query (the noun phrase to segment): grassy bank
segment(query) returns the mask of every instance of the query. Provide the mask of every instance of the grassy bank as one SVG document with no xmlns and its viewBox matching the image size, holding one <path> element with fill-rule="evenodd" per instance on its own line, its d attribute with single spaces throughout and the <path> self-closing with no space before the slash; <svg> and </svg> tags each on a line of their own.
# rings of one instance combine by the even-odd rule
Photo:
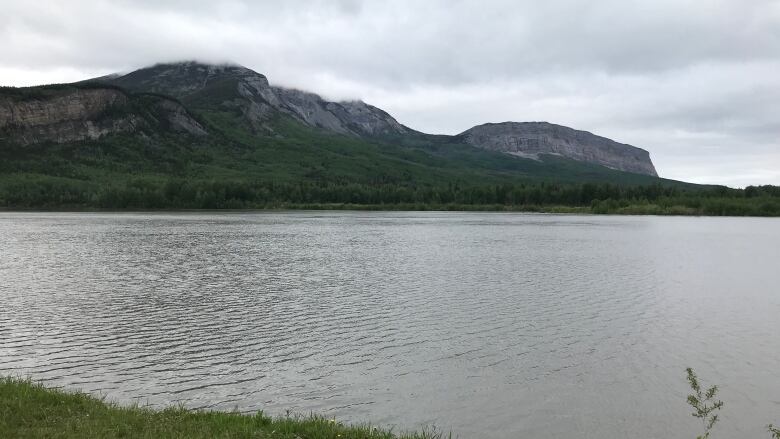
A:
<svg viewBox="0 0 780 439">
<path fill-rule="evenodd" d="M 0 438 L 223 438 L 243 438 L 314 439 L 336 438 L 353 439 L 426 439 L 441 438 L 442 434 L 426 433 L 397 434 L 367 426 L 350 426 L 318 416 L 272 418 L 260 413 L 248 415 L 238 413 L 189 411 L 180 407 L 157 410 L 136 406 L 123 407 L 97 399 L 85 394 L 46 388 L 31 381 L 5 377 L 0 379 Z"/>
</svg>

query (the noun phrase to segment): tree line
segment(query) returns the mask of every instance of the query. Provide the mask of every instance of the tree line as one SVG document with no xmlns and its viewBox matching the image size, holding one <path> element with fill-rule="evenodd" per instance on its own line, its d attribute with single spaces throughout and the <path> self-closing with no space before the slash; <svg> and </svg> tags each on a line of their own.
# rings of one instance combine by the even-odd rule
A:
<svg viewBox="0 0 780 439">
<path fill-rule="evenodd" d="M 378 183 L 291 182 L 140 177 L 100 184 L 91 181 L 29 175 L 0 182 L 0 206 L 6 208 L 95 208 L 118 209 L 238 209 L 329 205 L 370 206 L 381 209 L 401 205 L 428 208 L 470 208 L 490 206 L 496 209 L 547 207 L 555 206 L 584 208 L 595 213 L 629 213 L 780 216 L 780 186 L 753 186 L 743 189 L 734 189 L 721 186 L 691 187 L 659 184 L 647 185 L 619 185 L 607 183 L 529 183 L 482 185 L 467 185 L 461 182 L 433 185 Z"/>
</svg>

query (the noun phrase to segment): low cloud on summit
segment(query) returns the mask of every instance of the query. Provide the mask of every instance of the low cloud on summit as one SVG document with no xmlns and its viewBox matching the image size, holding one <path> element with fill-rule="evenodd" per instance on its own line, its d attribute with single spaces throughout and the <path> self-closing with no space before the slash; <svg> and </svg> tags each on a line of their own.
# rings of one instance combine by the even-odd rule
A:
<svg viewBox="0 0 780 439">
<path fill-rule="evenodd" d="M 191 59 L 215 62 L 235 62 L 266 74 L 272 83 L 306 89 L 334 99 L 360 98 L 393 114 L 400 122 L 425 132 L 454 134 L 484 122 L 544 120 L 586 130 L 649 150 L 661 176 L 696 182 L 742 186 L 752 184 L 780 184 L 780 1 L 657 0 L 653 1 L 471 1 L 467 0 L 395 1 L 164 1 L 24 1 L 0 0 L 1 84 L 18 86 L 73 81 L 118 71 L 127 71 L 158 62 Z"/>
</svg>

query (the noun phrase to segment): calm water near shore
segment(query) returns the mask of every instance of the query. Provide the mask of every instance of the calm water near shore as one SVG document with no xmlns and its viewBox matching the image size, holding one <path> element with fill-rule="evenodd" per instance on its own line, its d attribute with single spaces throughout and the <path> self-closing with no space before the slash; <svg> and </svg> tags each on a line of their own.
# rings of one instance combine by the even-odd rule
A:
<svg viewBox="0 0 780 439">
<path fill-rule="evenodd" d="M 404 429 L 434 424 L 462 438 L 655 438 L 696 437 L 698 424 L 685 403 L 684 367 L 693 366 L 706 384 L 719 383 L 725 406 L 713 437 L 768 437 L 763 425 L 780 422 L 780 219 L 545 215 L 492 213 L 338 212 L 240 213 L 0 213 L 0 374 L 30 376 L 45 383 L 104 394 L 109 400 L 224 410 L 319 413 L 352 422 L 369 422 Z"/>
</svg>

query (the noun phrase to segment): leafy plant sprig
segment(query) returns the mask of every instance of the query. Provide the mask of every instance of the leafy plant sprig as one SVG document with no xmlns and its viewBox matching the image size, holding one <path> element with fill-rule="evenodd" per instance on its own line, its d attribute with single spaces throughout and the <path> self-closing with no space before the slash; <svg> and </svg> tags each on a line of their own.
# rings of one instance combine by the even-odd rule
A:
<svg viewBox="0 0 780 439">
<path fill-rule="evenodd" d="M 710 431 L 719 419 L 717 413 L 723 406 L 723 402 L 719 400 L 714 400 L 718 390 L 718 386 L 714 385 L 705 391 L 703 391 L 696 375 L 690 367 L 686 369 L 688 382 L 694 393 L 687 396 L 687 401 L 694 409 L 692 416 L 701 419 L 704 432 L 704 434 L 697 437 L 697 439 L 709 439 Z"/>
</svg>

